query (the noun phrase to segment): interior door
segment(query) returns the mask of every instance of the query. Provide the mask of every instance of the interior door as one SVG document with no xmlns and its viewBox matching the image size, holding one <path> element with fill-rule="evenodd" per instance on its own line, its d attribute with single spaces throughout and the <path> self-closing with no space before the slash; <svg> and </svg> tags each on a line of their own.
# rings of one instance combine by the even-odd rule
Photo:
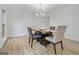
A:
<svg viewBox="0 0 79 59">
<path fill-rule="evenodd" d="M 0 5 L 0 41 L 2 37 L 2 10 Z"/>
</svg>

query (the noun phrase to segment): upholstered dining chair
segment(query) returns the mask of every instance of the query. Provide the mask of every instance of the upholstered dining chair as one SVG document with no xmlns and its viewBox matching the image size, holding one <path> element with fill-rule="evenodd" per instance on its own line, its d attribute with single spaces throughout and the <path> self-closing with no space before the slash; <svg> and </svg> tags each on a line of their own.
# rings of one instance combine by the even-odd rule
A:
<svg viewBox="0 0 79 59">
<path fill-rule="evenodd" d="M 36 39 L 42 39 L 41 35 L 36 35 L 32 33 L 32 31 L 31 27 L 27 27 L 29 36 L 29 45 L 31 41 L 31 48 L 33 45 L 33 40 Z"/>
<path fill-rule="evenodd" d="M 50 26 L 49 30 L 50 29 L 51 30 L 55 30 L 55 26 Z"/>
<path fill-rule="evenodd" d="M 54 35 L 55 36 L 49 36 L 45 38 L 45 47 L 47 47 L 46 43 L 46 39 L 47 40 L 53 44 L 54 44 L 54 48 L 55 54 L 57 54 L 56 49 L 56 44 L 61 43 L 61 47 L 63 51 L 63 45 L 62 41 L 64 38 L 65 31 L 67 27 L 68 26 L 57 26 L 56 31 Z"/>
</svg>

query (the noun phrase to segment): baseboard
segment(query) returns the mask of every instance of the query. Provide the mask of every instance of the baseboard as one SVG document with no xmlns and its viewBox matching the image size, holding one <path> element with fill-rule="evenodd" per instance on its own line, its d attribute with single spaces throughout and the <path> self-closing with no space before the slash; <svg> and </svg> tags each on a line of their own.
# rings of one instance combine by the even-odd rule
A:
<svg viewBox="0 0 79 59">
<path fill-rule="evenodd" d="M 0 50 L 1 50 L 3 46 L 8 39 L 9 38 L 5 37 L 1 40 L 0 45 Z"/>
<path fill-rule="evenodd" d="M 29 36 L 25 33 L 22 34 L 12 35 L 7 36 L 9 37 L 7 38 L 14 37 L 18 37 L 25 36 Z"/>
<path fill-rule="evenodd" d="M 75 38 L 67 36 L 64 37 L 67 38 L 76 42 L 79 42 L 79 40 Z"/>
</svg>

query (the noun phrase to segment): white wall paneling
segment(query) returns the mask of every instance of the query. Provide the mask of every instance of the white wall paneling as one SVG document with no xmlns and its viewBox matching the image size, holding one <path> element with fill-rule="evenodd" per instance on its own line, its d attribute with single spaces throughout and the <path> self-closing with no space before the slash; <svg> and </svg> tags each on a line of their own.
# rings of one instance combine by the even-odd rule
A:
<svg viewBox="0 0 79 59">
<path fill-rule="evenodd" d="M 71 5 L 67 7 L 62 9 L 55 12 L 52 12 L 50 15 L 50 25 L 67 25 L 68 26 L 67 29 L 65 36 L 67 38 L 77 41 L 79 41 L 79 5 Z"/>
</svg>

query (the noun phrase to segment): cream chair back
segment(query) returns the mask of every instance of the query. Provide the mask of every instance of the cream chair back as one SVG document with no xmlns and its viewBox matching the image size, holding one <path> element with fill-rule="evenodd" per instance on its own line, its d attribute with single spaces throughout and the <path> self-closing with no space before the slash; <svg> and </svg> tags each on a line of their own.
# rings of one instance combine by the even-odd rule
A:
<svg viewBox="0 0 79 59">
<path fill-rule="evenodd" d="M 53 41 L 54 41 L 54 43 L 58 42 L 64 39 L 64 36 L 67 26 L 57 26 L 56 30 Z"/>
</svg>

